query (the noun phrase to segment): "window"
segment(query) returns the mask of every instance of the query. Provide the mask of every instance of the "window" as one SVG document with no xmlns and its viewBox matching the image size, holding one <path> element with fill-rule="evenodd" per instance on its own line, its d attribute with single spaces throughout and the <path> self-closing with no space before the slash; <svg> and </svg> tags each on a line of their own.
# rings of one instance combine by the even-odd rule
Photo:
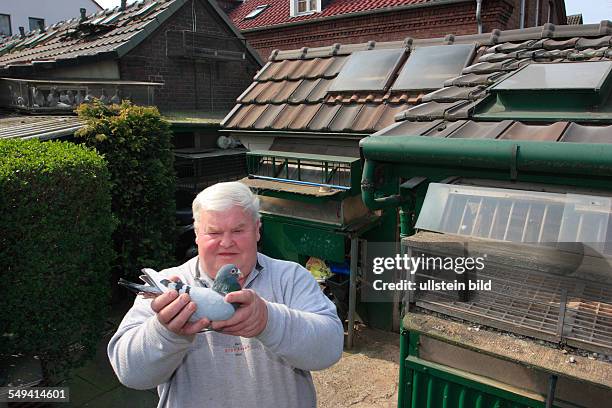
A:
<svg viewBox="0 0 612 408">
<path fill-rule="evenodd" d="M 245 20 L 254 18 L 261 14 L 268 6 L 267 4 L 263 5 L 259 5 L 244 17 Z"/>
<path fill-rule="evenodd" d="M 3 35 L 8 36 L 12 35 L 10 16 L 11 15 L 4 14 L 0 14 L 0 35 Z"/>
<path fill-rule="evenodd" d="M 297 0 L 297 13 L 302 14 L 300 13 L 305 13 L 317 11 L 317 1 L 315 0 Z"/>
<path fill-rule="evenodd" d="M 329 88 L 329 92 L 362 91 L 383 91 L 388 87 L 389 83 L 397 69 L 399 65 L 404 59 L 406 55 L 406 49 L 394 49 L 362 51 L 352 53 L 336 78 Z"/>
<path fill-rule="evenodd" d="M 39 29 L 41 26 L 44 27 L 45 23 L 44 19 L 40 18 L 29 17 L 29 30 L 32 31 Z"/>
<path fill-rule="evenodd" d="M 309 14 L 321 11 L 321 0 L 290 0 L 290 15 L 293 17 L 301 15 Z"/>
<path fill-rule="evenodd" d="M 421 47 L 413 50 L 392 88 L 392 90 L 426 90 L 442 88 L 445 81 L 460 75 L 463 69 L 472 60 L 475 47 L 471 44 L 462 44 L 458 45 L 448 45 Z"/>
</svg>

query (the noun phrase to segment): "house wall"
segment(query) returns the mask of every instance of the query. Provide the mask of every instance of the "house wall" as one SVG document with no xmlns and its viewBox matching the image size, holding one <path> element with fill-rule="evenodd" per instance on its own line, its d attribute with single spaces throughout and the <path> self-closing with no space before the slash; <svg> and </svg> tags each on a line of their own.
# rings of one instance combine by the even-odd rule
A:
<svg viewBox="0 0 612 408">
<path fill-rule="evenodd" d="M 263 59 L 267 59 L 274 49 L 288 50 L 309 47 L 327 46 L 336 43 L 348 44 L 366 42 L 372 40 L 380 42 L 402 40 L 407 37 L 420 38 L 430 38 L 443 37 L 448 34 L 461 35 L 477 33 L 476 12 L 476 0 L 469 2 L 392 11 L 385 13 L 378 13 L 362 16 L 322 20 L 281 28 L 271 28 L 259 31 L 244 31 L 243 34 L 251 45 L 258 51 Z M 494 29 L 510 29 L 519 28 L 520 12 L 520 0 L 484 0 L 482 4 L 482 14 L 483 32 L 489 32 Z M 534 26 L 536 0 L 526 0 L 526 16 L 525 27 Z M 545 23 L 548 9 L 548 0 L 540 0 L 540 17 L 541 24 Z M 558 24 L 565 24 L 565 16 L 552 12 L 551 22 Z"/>
<path fill-rule="evenodd" d="M 58 22 L 67 20 L 80 15 L 80 8 L 85 8 L 88 14 L 99 11 L 102 9 L 98 4 L 91 0 L 2 0 L 0 3 L 0 14 L 6 14 L 10 15 L 12 34 L 14 35 L 19 33 L 19 27 L 23 26 L 26 32 L 29 31 L 29 17 L 38 18 L 44 18 L 46 27 Z"/>
<path fill-rule="evenodd" d="M 193 10 L 191 2 L 187 3 L 150 36 L 137 47 L 119 60 L 121 79 L 158 82 L 164 82 L 164 86 L 156 91 L 155 101 L 160 110 L 197 110 L 205 112 L 227 112 L 234 106 L 236 98 L 249 86 L 258 67 L 257 63 L 247 54 L 247 60 L 232 62 L 197 61 L 188 59 L 166 56 L 166 31 L 171 30 L 192 30 L 195 23 L 197 32 L 215 35 L 235 36 L 206 1 L 195 0 Z M 211 40 L 207 47 L 215 48 L 218 44 Z M 178 45 L 170 43 L 168 47 L 175 47 Z"/>
</svg>

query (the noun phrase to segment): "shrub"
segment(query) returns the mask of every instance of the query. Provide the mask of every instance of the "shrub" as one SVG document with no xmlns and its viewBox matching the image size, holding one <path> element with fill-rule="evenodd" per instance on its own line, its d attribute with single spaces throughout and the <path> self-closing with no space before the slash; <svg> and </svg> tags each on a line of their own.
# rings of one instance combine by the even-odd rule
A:
<svg viewBox="0 0 612 408">
<path fill-rule="evenodd" d="M 83 104 L 78 110 L 79 116 L 86 121 L 87 126 L 76 132 L 77 142 L 80 137 L 87 146 L 94 147 L 106 158 L 111 176 L 112 211 L 120 223 L 112 236 L 117 254 L 116 275 L 134 278 L 139 275 L 142 267 L 160 268 L 168 266 L 173 260 L 175 217 L 175 177 L 173 167 L 174 158 L 172 148 L 170 126 L 161 116 L 156 108 L 135 106 L 126 101 L 119 105 L 105 105 L 98 100 L 91 104 Z"/>
<path fill-rule="evenodd" d="M 47 378 L 64 375 L 66 370 L 78 365 L 91 356 L 100 337 L 106 316 L 109 290 L 110 267 L 113 256 L 111 237 L 113 225 L 111 210 L 109 174 L 102 158 L 92 150 L 66 142 L 47 142 L 12 140 L 0 140 L 0 268 L 3 283 L 0 287 L 0 309 L 2 313 L 0 328 L 0 354 L 34 354 L 40 357 Z"/>
</svg>

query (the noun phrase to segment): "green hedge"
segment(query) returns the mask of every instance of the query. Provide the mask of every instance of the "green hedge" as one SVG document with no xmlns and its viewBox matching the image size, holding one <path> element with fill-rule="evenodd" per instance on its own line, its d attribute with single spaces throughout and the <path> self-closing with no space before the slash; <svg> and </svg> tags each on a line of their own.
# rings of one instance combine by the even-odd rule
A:
<svg viewBox="0 0 612 408">
<path fill-rule="evenodd" d="M 78 110 L 79 116 L 86 121 L 87 125 L 76 133 L 76 141 L 82 140 L 87 146 L 94 147 L 105 157 L 111 174 L 112 188 L 112 211 L 120 222 L 113 236 L 117 259 L 115 267 L 116 276 L 124 276 L 132 279 L 140 275 L 140 269 L 144 267 L 159 268 L 170 266 L 174 261 L 175 221 L 175 203 L 174 196 L 176 180 L 173 167 L 174 159 L 171 141 L 170 124 L 163 119 L 156 108 L 135 106 L 125 101 L 120 105 L 105 105 L 98 100 L 91 104 L 83 104 Z"/>
<path fill-rule="evenodd" d="M 40 356 L 46 376 L 62 375 L 65 369 L 78 365 L 93 354 L 106 318 L 109 290 L 110 270 L 113 254 L 111 236 L 114 223 L 111 213 L 110 184 L 108 171 L 102 158 L 95 151 L 66 142 L 47 142 L 12 140 L 0 140 L 0 270 L 2 274 L 0 289 L 0 309 L 2 313 L 0 328 L 0 354 L 32 354 Z"/>
</svg>

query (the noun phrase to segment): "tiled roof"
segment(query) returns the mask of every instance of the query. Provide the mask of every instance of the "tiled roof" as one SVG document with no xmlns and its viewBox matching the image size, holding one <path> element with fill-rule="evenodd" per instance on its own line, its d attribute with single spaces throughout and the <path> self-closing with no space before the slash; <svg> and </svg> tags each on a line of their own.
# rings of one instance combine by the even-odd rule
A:
<svg viewBox="0 0 612 408">
<path fill-rule="evenodd" d="M 82 60 L 88 58 L 117 58 L 123 56 L 146 38 L 168 18 L 188 1 L 186 0 L 146 0 L 129 4 L 123 12 L 117 7 L 91 14 L 83 22 L 76 18 L 47 27 L 44 32 L 37 30 L 27 33 L 23 38 L 18 34 L 0 39 L 0 70 L 12 67 L 31 67 L 32 65 L 62 62 L 78 58 Z M 238 37 L 243 37 L 216 4 L 213 0 L 209 2 Z"/>
<path fill-rule="evenodd" d="M 358 1 L 352 0 L 328 0 L 323 8 L 322 12 L 292 17 L 290 15 L 290 0 L 245 0 L 242 4 L 233 9 L 229 14 L 229 16 L 237 27 L 242 30 L 271 26 L 317 19 L 321 18 L 368 11 L 388 9 L 401 6 L 420 5 L 429 3 L 434 4 L 440 2 L 440 0 L 362 0 Z M 257 6 L 268 5 L 266 9 L 254 18 L 250 19 L 244 18 L 257 7 Z"/>
<path fill-rule="evenodd" d="M 573 15 L 568 15 L 567 18 L 567 24 L 570 25 L 576 25 L 583 24 L 583 18 L 582 14 L 575 14 Z"/>
<path fill-rule="evenodd" d="M 255 78 L 255 82 L 239 97 L 238 104 L 222 122 L 226 128 L 240 130 L 259 130 L 367 134 L 385 128 L 381 133 L 430 136 L 575 141 L 580 140 L 612 140 L 601 127 L 554 121 L 537 125 L 510 120 L 487 122 L 475 120 L 473 114 L 475 106 L 487 95 L 487 88 L 526 64 L 557 62 L 612 60 L 612 23 L 603 20 L 600 24 L 574 26 L 555 26 L 551 24 L 522 30 L 494 31 L 488 34 L 413 41 L 359 44 L 274 52 L 268 63 Z M 476 53 L 471 65 L 465 67 L 461 75 L 446 81 L 443 87 L 427 94 L 383 92 L 378 93 L 336 94 L 326 92 L 349 55 L 353 52 L 372 48 L 382 49 L 445 44 L 446 43 L 476 43 Z"/>
</svg>

